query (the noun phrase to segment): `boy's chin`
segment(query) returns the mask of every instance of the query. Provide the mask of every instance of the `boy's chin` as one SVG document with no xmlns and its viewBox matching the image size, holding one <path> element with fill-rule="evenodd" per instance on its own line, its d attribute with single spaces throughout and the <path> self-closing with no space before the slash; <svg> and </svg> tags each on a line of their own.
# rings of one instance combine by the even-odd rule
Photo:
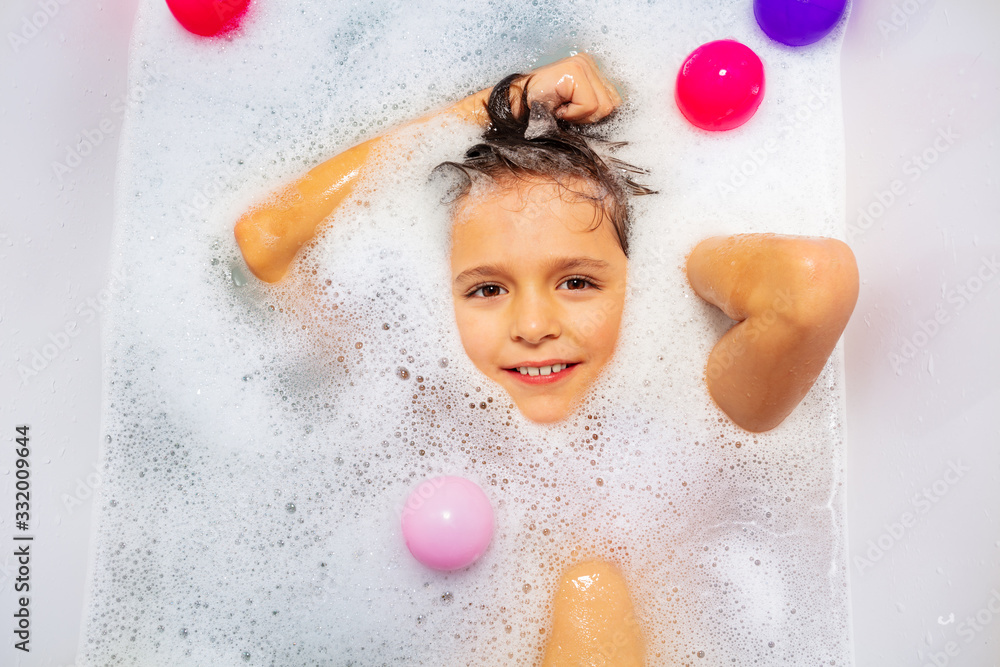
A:
<svg viewBox="0 0 1000 667">
<path fill-rule="evenodd" d="M 534 423 L 543 424 L 550 424 L 565 420 L 573 411 L 574 403 L 563 400 L 536 397 L 529 399 L 515 400 L 515 404 L 523 416 Z"/>
</svg>

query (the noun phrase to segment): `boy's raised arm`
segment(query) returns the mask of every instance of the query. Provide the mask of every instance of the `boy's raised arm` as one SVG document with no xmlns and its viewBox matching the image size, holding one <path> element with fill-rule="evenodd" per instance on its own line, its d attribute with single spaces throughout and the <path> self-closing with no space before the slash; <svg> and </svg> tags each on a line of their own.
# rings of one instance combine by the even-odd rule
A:
<svg viewBox="0 0 1000 667">
<path fill-rule="evenodd" d="M 379 152 L 392 144 L 395 130 L 360 144 L 324 162 L 293 183 L 247 211 L 236 223 L 234 232 L 243 257 L 252 273 L 265 282 L 277 282 L 284 276 L 300 248 L 314 238 L 320 226 L 351 193 L 357 181 L 377 163 Z M 528 104 L 539 100 L 567 122 L 584 123 L 595 122 L 608 115 L 622 100 L 600 72 L 595 62 L 587 54 L 580 54 L 537 69 L 511 86 L 511 96 L 517 95 L 514 106 L 519 107 L 521 86 L 527 86 Z M 430 118 L 452 116 L 484 126 L 489 120 L 484 108 L 492 89 L 485 89 L 433 114 Z"/>
<path fill-rule="evenodd" d="M 364 142 L 345 151 L 322 163 L 291 184 L 249 210 L 236 222 L 234 232 L 245 261 L 255 276 L 266 282 L 276 282 L 284 276 L 299 249 L 315 236 L 321 223 L 350 195 L 359 177 L 363 176 L 378 159 L 378 153 L 393 141 L 394 131 Z M 434 115 L 452 114 L 472 121 L 481 122 L 483 103 L 488 95 L 488 90 L 466 98 Z"/>
<path fill-rule="evenodd" d="M 722 337 L 710 354 L 706 372 L 709 391 L 716 403 L 737 425 L 754 432 L 770 430 L 782 422 L 808 392 L 818 376 L 846 326 L 858 297 L 858 271 L 853 253 L 844 242 L 828 238 L 755 234 L 715 237 L 700 242 L 687 258 L 687 275 L 695 292 L 739 322 Z"/>
</svg>

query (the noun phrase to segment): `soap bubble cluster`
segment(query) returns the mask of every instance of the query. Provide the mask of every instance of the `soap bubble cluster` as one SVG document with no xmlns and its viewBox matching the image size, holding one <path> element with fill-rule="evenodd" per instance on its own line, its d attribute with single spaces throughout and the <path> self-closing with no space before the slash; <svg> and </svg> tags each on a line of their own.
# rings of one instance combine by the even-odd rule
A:
<svg viewBox="0 0 1000 667">
<path fill-rule="evenodd" d="M 155 64 L 166 76 L 129 110 L 123 132 L 115 239 L 118 262 L 131 278 L 110 308 L 105 333 L 103 487 L 97 510 L 90 590 L 79 660 L 85 665 L 534 665 L 546 640 L 552 597 L 564 567 L 590 557 L 618 563 L 631 587 L 653 664 L 850 664 L 842 480 L 843 378 L 836 354 L 810 395 L 779 430 L 756 436 L 734 427 L 712 403 L 704 386 L 705 359 L 730 320 L 694 296 L 683 277 L 684 256 L 699 239 L 715 234 L 758 231 L 838 236 L 843 218 L 842 147 L 838 89 L 839 37 L 794 54 L 766 42 L 740 1 L 564 0 L 391 3 L 254 3 L 239 31 L 224 39 L 196 40 L 173 29 L 160 2 L 145 0 L 139 10 L 131 60 L 133 78 Z M 231 230 L 241 211 L 333 154 L 498 80 L 576 50 L 594 53 L 629 101 L 607 126 L 611 136 L 632 141 L 619 156 L 651 169 L 648 181 L 661 194 L 636 200 L 625 321 L 616 357 L 580 409 L 563 424 L 545 427 L 524 420 L 503 390 L 476 371 L 462 350 L 452 315 L 447 259 L 449 217 L 428 174 L 439 161 L 458 159 L 477 136 L 474 128 L 436 123 L 411 125 L 380 164 L 378 182 L 366 180 L 280 284 L 261 284 L 244 267 Z M 398 527 L 404 501 L 418 482 L 441 475 L 466 476 L 486 490 L 496 513 L 492 547 L 472 567 L 452 573 L 430 572 L 408 555 Z M 672 85 L 680 62 L 697 44 L 726 36 L 747 42 L 766 62 L 769 96 L 754 119 L 738 131 L 712 137 L 687 125 L 672 102 Z"/>
</svg>

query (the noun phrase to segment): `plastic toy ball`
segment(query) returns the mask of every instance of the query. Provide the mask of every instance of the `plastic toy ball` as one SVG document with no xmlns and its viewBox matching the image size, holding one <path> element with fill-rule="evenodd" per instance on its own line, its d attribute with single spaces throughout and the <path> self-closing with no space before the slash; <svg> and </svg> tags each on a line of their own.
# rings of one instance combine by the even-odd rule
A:
<svg viewBox="0 0 1000 667">
<path fill-rule="evenodd" d="M 773 40 L 792 46 L 801 46 L 814 43 L 828 34 L 841 18 L 846 6 L 846 0 L 754 0 L 754 14 L 761 29 Z"/>
<path fill-rule="evenodd" d="M 444 476 L 422 482 L 409 496 L 402 514 L 401 524 L 406 545 L 413 556 L 427 567 L 444 571 L 459 569 L 472 564 L 485 552 L 493 536 L 494 516 L 489 499 L 478 485 L 464 477 Z"/>
<path fill-rule="evenodd" d="M 236 28 L 246 11 L 249 0 L 166 0 L 167 5 L 174 16 L 181 25 L 190 32 L 202 36 L 213 36 L 226 33 Z"/>
<path fill-rule="evenodd" d="M 713 131 L 730 130 L 743 124 L 753 116 L 762 101 L 764 93 L 764 73 L 762 61 L 749 47 L 732 40 L 720 40 L 704 44 L 693 51 L 682 64 L 677 79 L 675 97 L 680 111 L 691 123 L 700 128 Z"/>
</svg>

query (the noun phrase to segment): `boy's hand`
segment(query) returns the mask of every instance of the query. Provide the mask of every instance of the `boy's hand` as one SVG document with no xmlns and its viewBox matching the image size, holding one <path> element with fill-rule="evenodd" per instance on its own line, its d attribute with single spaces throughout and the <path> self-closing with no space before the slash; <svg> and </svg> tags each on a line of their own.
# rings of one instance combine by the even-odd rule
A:
<svg viewBox="0 0 1000 667">
<path fill-rule="evenodd" d="M 709 391 L 716 403 L 736 424 L 751 431 L 764 431 L 776 427 L 808 393 L 834 348 L 849 319 L 858 297 L 858 270 L 849 246 L 835 239 L 767 234 L 745 234 L 728 237 L 713 237 L 698 244 L 687 259 L 687 276 L 696 293 L 739 322 L 723 336 L 710 355 L 706 371 Z"/>
<path fill-rule="evenodd" d="M 527 85 L 528 103 L 540 102 L 559 119 L 575 123 L 594 123 L 608 116 L 623 101 L 614 86 L 608 82 L 591 56 L 581 53 L 538 68 L 512 86 L 512 111 L 520 116 L 521 86 Z"/>
</svg>

